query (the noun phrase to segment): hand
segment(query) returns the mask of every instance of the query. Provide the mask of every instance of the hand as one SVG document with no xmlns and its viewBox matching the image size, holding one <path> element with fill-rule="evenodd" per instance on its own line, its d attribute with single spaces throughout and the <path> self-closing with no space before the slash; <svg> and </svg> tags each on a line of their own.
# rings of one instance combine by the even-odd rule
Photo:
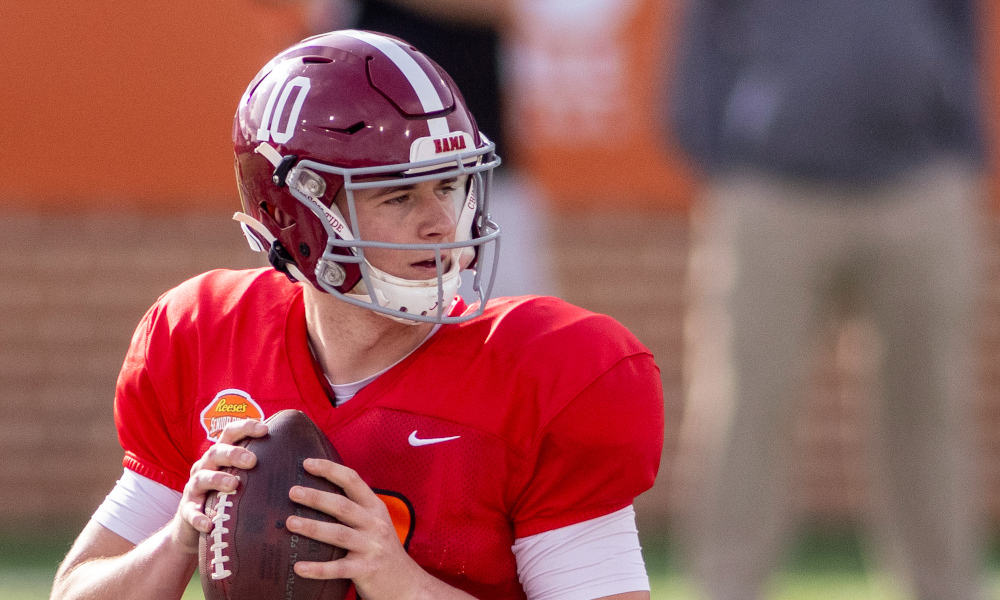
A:
<svg viewBox="0 0 1000 600">
<path fill-rule="evenodd" d="M 312 474 L 326 479 L 342 488 L 347 496 L 324 492 L 309 487 L 295 486 L 289 492 L 289 499 L 335 517 L 341 523 L 328 523 L 294 516 L 287 519 L 286 526 L 291 531 L 347 550 L 347 555 L 341 559 L 328 562 L 297 562 L 293 568 L 300 577 L 316 579 L 346 578 L 353 581 L 360 596 L 367 600 L 400 599 L 414 597 L 429 584 L 432 578 L 408 555 L 400 542 L 386 505 L 353 470 L 330 461 L 319 459 L 307 459 L 304 463 L 305 469 Z"/>
<path fill-rule="evenodd" d="M 219 471 L 222 467 L 235 467 L 246 470 L 256 464 L 256 458 L 253 453 L 241 447 L 232 445 L 247 437 L 260 437 L 266 434 L 268 429 L 266 425 L 256 420 L 242 420 L 231 423 L 224 428 L 217 443 L 210 447 L 199 460 L 192 465 L 190 478 L 185 486 L 177 512 L 170 526 L 175 528 L 171 538 L 186 552 L 197 555 L 200 532 L 211 532 L 213 525 L 211 519 L 203 513 L 202 509 L 209 491 L 234 492 L 238 483 L 237 476 Z"/>
</svg>

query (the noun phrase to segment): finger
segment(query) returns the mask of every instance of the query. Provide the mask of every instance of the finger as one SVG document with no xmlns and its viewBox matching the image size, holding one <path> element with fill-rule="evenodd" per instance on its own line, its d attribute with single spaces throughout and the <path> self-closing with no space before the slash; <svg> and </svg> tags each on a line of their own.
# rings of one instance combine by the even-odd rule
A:
<svg viewBox="0 0 1000 600">
<path fill-rule="evenodd" d="M 346 525 L 355 528 L 364 527 L 371 522 L 371 518 L 367 515 L 364 509 L 352 500 L 339 494 L 327 492 L 304 486 L 293 486 L 289 491 L 289 498 L 295 502 L 333 516 Z"/>
<path fill-rule="evenodd" d="M 226 425 L 219 437 L 219 443 L 233 444 L 247 437 L 252 437 L 257 438 L 267 434 L 268 429 L 267 425 L 255 419 L 243 419 Z"/>
<path fill-rule="evenodd" d="M 212 520 L 206 515 L 202 511 L 200 503 L 193 501 L 186 501 L 181 503 L 178 509 L 179 515 L 185 522 L 196 530 L 203 533 L 210 533 L 214 526 Z"/>
<path fill-rule="evenodd" d="M 247 470 L 256 464 L 256 455 L 242 447 L 221 443 L 212 445 L 199 460 L 192 465 L 191 474 L 193 475 L 200 470 L 217 470 L 224 467 L 234 467 Z"/>
<path fill-rule="evenodd" d="M 185 495 L 204 498 L 211 491 L 230 493 L 235 491 L 239 482 L 239 476 L 222 471 L 204 470 L 200 470 L 191 477 L 186 486 Z"/>
<path fill-rule="evenodd" d="M 218 471 L 201 470 L 191 477 L 186 485 L 178 511 L 186 522 L 199 531 L 210 531 L 212 526 L 211 521 L 203 512 L 202 508 L 210 491 L 227 492 L 232 492 L 236 490 L 239 480 L 237 476 Z"/>
<path fill-rule="evenodd" d="M 343 524 L 326 522 L 294 516 L 290 516 L 286 521 L 286 526 L 291 532 L 350 551 L 358 551 L 363 543 L 363 539 L 360 533 Z"/>
<path fill-rule="evenodd" d="M 293 568 L 296 574 L 303 578 L 312 579 L 352 579 L 352 574 L 356 572 L 355 561 L 349 558 L 343 558 L 338 560 L 323 562 L 299 561 L 295 563 Z"/>
<path fill-rule="evenodd" d="M 348 498 L 367 508 L 373 508 L 384 507 L 384 503 L 379 498 L 354 470 L 331 461 L 320 459 L 311 458 L 305 460 L 303 464 L 305 469 L 312 474 L 326 479 L 342 488 Z"/>
</svg>

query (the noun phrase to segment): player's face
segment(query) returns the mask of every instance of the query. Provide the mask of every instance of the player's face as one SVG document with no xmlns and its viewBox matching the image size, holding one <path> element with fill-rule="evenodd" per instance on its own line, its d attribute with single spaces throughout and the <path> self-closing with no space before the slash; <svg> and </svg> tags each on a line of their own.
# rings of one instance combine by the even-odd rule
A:
<svg viewBox="0 0 1000 600">
<path fill-rule="evenodd" d="M 364 240 L 409 244 L 445 243 L 454 241 L 458 216 L 457 212 L 465 193 L 464 179 L 450 178 L 407 185 L 354 190 L 354 198 L 360 234 Z M 427 280 L 437 276 L 434 250 L 399 250 L 379 248 L 365 248 L 365 256 L 372 265 L 392 275 L 411 280 Z M 342 190 L 336 201 L 343 214 L 349 219 L 345 195 Z M 442 252 L 442 272 L 447 272 L 451 264 L 451 252 Z"/>
</svg>

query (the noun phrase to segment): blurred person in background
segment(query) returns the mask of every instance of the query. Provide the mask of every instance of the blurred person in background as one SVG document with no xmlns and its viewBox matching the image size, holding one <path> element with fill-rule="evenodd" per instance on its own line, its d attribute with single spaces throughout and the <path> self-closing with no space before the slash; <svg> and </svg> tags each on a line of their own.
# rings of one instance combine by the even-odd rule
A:
<svg viewBox="0 0 1000 600">
<path fill-rule="evenodd" d="M 503 84 L 506 51 L 504 41 L 513 20 L 511 12 L 516 9 L 513 1 L 473 2 L 457 0 L 306 0 L 306 11 L 314 34 L 348 27 L 381 32 L 407 40 L 422 50 L 454 78 L 481 130 L 496 144 L 497 152 L 505 160 L 494 176 L 494 195 L 491 202 L 491 213 L 504 227 L 499 273 L 494 283 L 494 296 L 558 295 L 549 242 L 549 211 L 541 191 L 519 166 L 506 120 L 512 117 L 504 100 Z M 464 282 L 461 291 L 468 296 L 472 292 L 468 282 Z"/>
<path fill-rule="evenodd" d="M 872 520 L 878 554 L 919 600 L 980 599 L 980 511 L 972 442 L 974 307 L 977 288 L 983 142 L 977 86 L 976 29 L 970 0 L 840 0 L 827 2 L 694 0 L 682 29 L 678 71 L 672 84 L 670 118 L 678 140 L 708 178 L 694 212 L 687 366 L 689 377 L 679 464 L 692 486 L 682 501 L 680 528 L 696 581 L 712 600 L 760 599 L 791 531 L 790 499 L 792 422 L 806 383 L 810 354 L 823 319 L 852 309 L 872 322 L 880 340 L 877 404 L 872 410 L 874 494 Z"/>
</svg>

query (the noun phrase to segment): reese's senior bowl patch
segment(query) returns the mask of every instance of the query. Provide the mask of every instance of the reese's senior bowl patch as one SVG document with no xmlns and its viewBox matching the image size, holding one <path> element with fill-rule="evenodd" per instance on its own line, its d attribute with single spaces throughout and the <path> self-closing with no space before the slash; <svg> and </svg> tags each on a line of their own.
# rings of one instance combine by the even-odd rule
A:
<svg viewBox="0 0 1000 600">
<path fill-rule="evenodd" d="M 215 397 L 201 413 L 201 423 L 207 434 L 208 439 L 212 441 L 218 441 L 219 436 L 226 425 L 233 422 L 246 419 L 264 420 L 264 414 L 259 405 L 244 391 L 236 389 L 227 389 L 219 392 Z"/>
</svg>

